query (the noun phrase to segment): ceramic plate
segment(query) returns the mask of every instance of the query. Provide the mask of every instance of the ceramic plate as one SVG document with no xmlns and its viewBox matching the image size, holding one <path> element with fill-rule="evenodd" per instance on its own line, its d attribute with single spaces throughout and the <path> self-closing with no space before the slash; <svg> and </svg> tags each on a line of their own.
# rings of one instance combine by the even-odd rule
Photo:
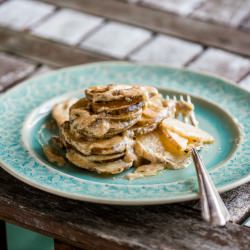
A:
<svg viewBox="0 0 250 250">
<path fill-rule="evenodd" d="M 225 191 L 249 181 L 250 161 L 250 93 L 220 78 L 186 70 L 153 65 L 138 65 L 127 63 L 109 62 L 105 63 L 98 63 L 64 69 L 42 76 L 37 77 L 27 81 L 9 91 L 0 98 L 0 158 L 2 167 L 17 178 L 33 186 L 51 193 L 69 198 L 99 203 L 129 205 L 156 204 L 177 202 L 197 198 L 198 185 L 193 164 L 182 170 L 165 170 L 154 176 L 130 181 L 124 178 L 124 173 L 112 177 L 101 177 L 96 174 L 79 169 L 69 164 L 63 167 L 58 167 L 48 162 L 42 153 L 41 144 L 49 138 L 53 132 L 43 129 L 43 125 L 50 117 L 50 111 L 53 104 L 70 96 L 78 96 L 83 89 L 93 85 L 113 83 L 136 83 L 156 86 L 163 94 L 174 95 L 189 93 L 195 105 L 197 118 L 201 128 L 207 131 L 215 137 L 216 142 L 202 151 L 201 155 L 210 174 L 219 191 Z"/>
</svg>

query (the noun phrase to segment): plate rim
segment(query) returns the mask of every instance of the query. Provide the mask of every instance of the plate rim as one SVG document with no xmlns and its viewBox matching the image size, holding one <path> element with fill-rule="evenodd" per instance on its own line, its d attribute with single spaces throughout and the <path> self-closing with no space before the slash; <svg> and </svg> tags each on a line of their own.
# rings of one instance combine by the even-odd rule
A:
<svg viewBox="0 0 250 250">
<path fill-rule="evenodd" d="M 93 196 L 70 194 L 66 192 L 56 190 L 41 184 L 37 184 L 36 182 L 33 182 L 26 178 L 21 175 L 15 174 L 17 173 L 7 166 L 9 165 L 4 163 L 0 160 L 1 167 L 7 172 L 19 180 L 33 187 L 51 194 L 70 199 L 87 202 L 98 204 L 115 205 L 119 205 L 123 206 L 130 205 L 128 206 L 147 205 L 152 205 L 169 204 L 193 200 L 197 200 L 199 197 L 198 193 L 185 194 L 176 198 L 171 197 L 169 200 L 167 196 L 163 199 L 156 198 L 156 199 L 151 198 L 147 199 L 148 198 L 138 200 L 132 199 L 128 199 L 104 198 L 101 199 L 97 198 L 93 198 Z M 250 175 L 247 175 L 239 180 L 221 187 L 217 188 L 218 192 L 221 193 L 225 192 L 244 184 L 250 181 Z"/>
<path fill-rule="evenodd" d="M 90 202 L 103 204 L 116 205 L 151 205 L 172 203 L 196 199 L 199 197 L 198 194 L 193 193 L 189 194 L 184 194 L 175 198 L 171 197 L 168 199 L 167 195 L 164 199 L 158 198 L 155 199 L 151 198 L 146 198 L 138 200 L 132 199 L 102 198 L 102 199 L 91 196 L 84 195 L 68 194 L 68 192 L 63 191 L 59 191 L 53 188 L 31 180 L 16 171 L 13 170 L 12 167 L 0 159 L 0 163 L 2 168 L 16 178 L 29 185 L 52 194 L 58 195 L 63 197 L 77 200 Z M 142 63 L 137 63 L 121 61 L 122 62 L 110 61 L 106 61 L 104 62 L 97 62 L 85 64 L 69 67 L 64 68 L 51 72 L 45 73 L 44 75 L 40 76 L 33 77 L 32 80 L 39 78 L 47 77 L 54 74 L 57 72 L 69 71 L 84 67 L 85 68 L 89 66 L 104 64 L 110 65 L 113 64 L 133 65 L 134 64 L 139 66 L 156 67 L 171 69 L 193 73 L 197 74 L 201 76 L 206 76 L 222 80 L 225 84 L 229 84 L 241 90 L 249 95 L 250 92 L 235 84 L 234 82 L 227 79 L 210 73 L 206 73 L 199 71 L 187 69 L 179 67 L 165 65 Z M 222 192 L 230 190 L 247 182 L 250 181 L 250 173 L 244 177 L 218 188 L 218 192 Z M 18 88 L 22 88 L 25 84 L 29 84 L 30 79 L 27 79 L 0 96 L 0 101 L 2 97 Z"/>
</svg>

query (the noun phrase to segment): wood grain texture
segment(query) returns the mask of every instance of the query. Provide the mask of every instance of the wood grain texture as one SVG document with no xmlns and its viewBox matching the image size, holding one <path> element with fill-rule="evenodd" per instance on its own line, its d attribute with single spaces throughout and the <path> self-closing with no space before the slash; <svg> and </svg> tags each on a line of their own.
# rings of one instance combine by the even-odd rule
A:
<svg viewBox="0 0 250 250">
<path fill-rule="evenodd" d="M 250 61 L 248 58 L 244 58 L 235 54 L 230 53 L 220 50 L 212 48 L 209 48 L 196 60 L 189 65 L 189 68 L 197 70 L 199 70 L 216 74 L 220 76 L 228 78 L 230 80 L 234 81 L 238 81 L 242 79 L 250 70 Z"/>
<path fill-rule="evenodd" d="M 52 67 L 61 67 L 74 65 L 93 62 L 99 61 L 103 61 L 108 59 L 108 57 L 101 56 L 88 52 L 82 50 L 77 48 L 73 48 L 69 46 L 56 43 L 44 40 L 23 32 L 19 32 L 2 29 L 0 27 L 0 50 L 10 52 L 33 60 L 37 62 L 45 64 Z"/>
<path fill-rule="evenodd" d="M 248 0 L 210 0 L 208 1 L 207 1 L 199 8 L 192 14 L 192 16 L 203 20 L 205 21 L 209 21 L 226 25 L 235 27 L 239 26 L 239 25 L 244 18 L 249 14 L 250 10 L 250 1 Z"/>
<path fill-rule="evenodd" d="M 36 65 L 26 60 L 2 53 L 0 53 L 0 92 L 8 88 L 12 85 L 21 80 L 27 77 L 33 73 L 36 67 Z"/>
<path fill-rule="evenodd" d="M 0 249 L 3 250 L 7 250 L 7 239 L 6 230 L 6 226 L 4 221 L 0 220 Z"/>
<path fill-rule="evenodd" d="M 229 211 L 230 215 L 230 220 L 235 223 L 241 224 L 250 214 L 250 183 L 247 183 L 243 185 L 234 189 L 221 194 L 221 196 L 225 204 Z M 185 204 L 194 208 L 200 210 L 200 206 L 199 202 L 194 201 L 192 202 L 185 203 Z"/>
<path fill-rule="evenodd" d="M 58 240 L 54 240 L 54 250 L 79 250 L 83 248 L 81 248 L 75 247 L 68 244 L 64 243 L 63 242 Z"/>
<path fill-rule="evenodd" d="M 250 32 L 250 13 L 249 16 L 243 20 L 242 25 L 241 23 L 241 27 L 242 29 L 247 31 Z"/>
<path fill-rule="evenodd" d="M 242 223 L 250 214 L 250 183 L 247 183 L 243 185 L 230 191 L 226 192 L 222 195 L 223 200 L 225 203 L 229 211 L 231 216 L 231 220 L 236 223 Z"/>
<path fill-rule="evenodd" d="M 149 29 L 153 31 L 175 36 L 200 43 L 205 45 L 218 47 L 227 50 L 250 56 L 250 35 L 241 31 L 204 22 L 186 17 L 177 16 L 165 12 L 161 12 L 141 6 L 126 3 L 121 1 L 111 0 L 70 0 L 72 1 L 64 0 L 59 1 L 55 0 L 42 0 L 45 2 L 54 4 L 58 6 L 72 8 L 81 11 L 123 22 Z"/>
<path fill-rule="evenodd" d="M 115 0 L 118 1 L 127 2 L 131 4 L 134 4 L 139 2 L 142 0 Z"/>
<path fill-rule="evenodd" d="M 201 220 L 199 212 L 195 210 L 178 205 L 170 205 L 139 207 L 126 207 L 98 205 L 70 200 L 55 196 L 35 189 L 22 183 L 0 169 L 0 218 L 12 223 L 23 226 L 63 241 L 63 242 L 87 249 L 162 249 L 244 249 L 248 250 L 250 246 L 250 229 L 245 227 L 229 223 L 225 228 L 218 228 L 210 226 Z"/>
</svg>

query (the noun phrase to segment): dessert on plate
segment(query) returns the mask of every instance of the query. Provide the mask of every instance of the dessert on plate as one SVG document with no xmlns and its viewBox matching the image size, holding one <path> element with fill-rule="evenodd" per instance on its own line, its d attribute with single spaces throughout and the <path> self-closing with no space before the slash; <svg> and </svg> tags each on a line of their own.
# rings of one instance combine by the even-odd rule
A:
<svg viewBox="0 0 250 250">
<path fill-rule="evenodd" d="M 102 174 L 114 175 L 122 172 L 131 167 L 135 168 L 134 172 L 125 175 L 129 179 L 134 179 L 157 174 L 158 171 L 168 168 L 173 169 L 177 169 L 185 167 L 188 163 L 190 159 L 190 151 L 193 146 L 201 147 L 214 141 L 213 137 L 201 129 L 185 123 L 177 118 L 180 116 L 185 118 L 190 116 L 194 109 L 193 105 L 183 100 L 165 98 L 160 94 L 156 88 L 150 86 L 132 85 L 107 85 L 105 86 L 97 86 L 91 87 L 85 90 L 85 96 L 80 99 L 74 99 L 66 100 L 55 105 L 52 110 L 52 117 L 56 122 L 59 129 L 59 136 L 51 139 L 51 143 L 50 147 L 45 147 L 44 152 L 49 161 L 58 162 L 59 158 L 62 166 L 63 160 L 71 162 L 75 166 Z"/>
</svg>

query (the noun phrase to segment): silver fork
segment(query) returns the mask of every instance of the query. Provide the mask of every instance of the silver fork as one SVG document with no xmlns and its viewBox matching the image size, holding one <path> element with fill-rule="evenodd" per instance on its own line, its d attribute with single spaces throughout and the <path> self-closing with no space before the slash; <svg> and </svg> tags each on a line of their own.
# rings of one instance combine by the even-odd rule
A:
<svg viewBox="0 0 250 250">
<path fill-rule="evenodd" d="M 200 157 L 198 152 L 195 147 L 192 147 L 191 152 L 197 175 L 199 186 L 199 191 L 200 199 L 202 214 L 203 219 L 213 225 L 218 226 L 225 226 L 226 222 L 230 220 L 230 215 L 213 182 Z M 184 117 L 184 122 L 189 124 L 189 120 L 192 125 L 197 127 L 198 123 L 195 117 L 194 111 L 191 111 L 189 117 Z M 192 105 L 191 98 L 188 94 L 186 102 Z M 184 101 L 183 96 L 180 96 L 180 101 Z M 173 100 L 178 100 L 174 95 Z"/>
</svg>

